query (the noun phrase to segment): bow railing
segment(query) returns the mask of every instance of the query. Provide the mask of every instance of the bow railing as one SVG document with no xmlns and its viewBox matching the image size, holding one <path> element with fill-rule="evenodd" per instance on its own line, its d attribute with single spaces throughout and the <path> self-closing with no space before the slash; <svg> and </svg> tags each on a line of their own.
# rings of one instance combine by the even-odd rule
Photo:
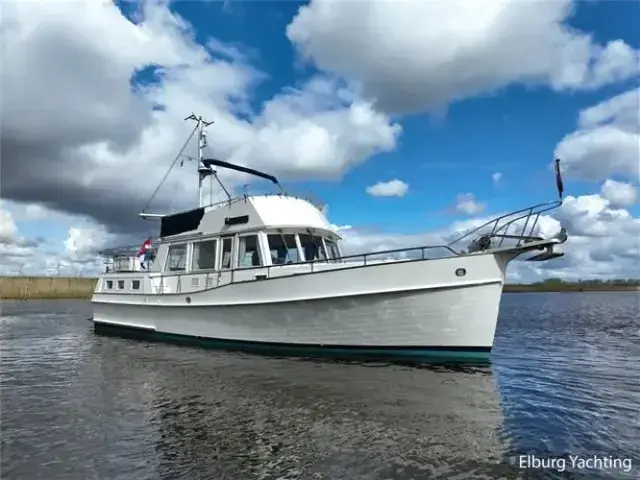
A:
<svg viewBox="0 0 640 480">
<path fill-rule="evenodd" d="M 506 246 L 505 241 L 514 241 L 516 248 L 524 243 L 544 239 L 535 231 L 539 224 L 539 219 L 542 214 L 555 209 L 562 205 L 561 199 L 556 201 L 543 203 L 502 215 L 468 231 L 447 244 L 452 248 L 466 239 L 475 236 L 469 247 L 469 251 L 484 250 Z"/>
</svg>

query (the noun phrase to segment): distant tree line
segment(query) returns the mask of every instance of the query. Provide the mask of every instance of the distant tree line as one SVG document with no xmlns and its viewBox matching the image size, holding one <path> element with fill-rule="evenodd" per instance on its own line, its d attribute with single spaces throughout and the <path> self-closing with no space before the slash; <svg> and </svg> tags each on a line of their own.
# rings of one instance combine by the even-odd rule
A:
<svg viewBox="0 0 640 480">
<path fill-rule="evenodd" d="M 528 284 L 506 284 L 503 290 L 514 292 L 537 291 L 586 291 L 609 290 L 636 290 L 640 289 L 640 279 L 589 279 L 574 281 L 568 281 L 558 278 L 548 278 L 539 282 Z"/>
<path fill-rule="evenodd" d="M 548 278 L 543 281 L 534 283 L 534 285 L 574 285 L 597 286 L 640 286 L 640 279 L 610 279 L 606 280 L 602 279 L 588 279 L 576 281 L 566 281 L 559 278 Z"/>
</svg>

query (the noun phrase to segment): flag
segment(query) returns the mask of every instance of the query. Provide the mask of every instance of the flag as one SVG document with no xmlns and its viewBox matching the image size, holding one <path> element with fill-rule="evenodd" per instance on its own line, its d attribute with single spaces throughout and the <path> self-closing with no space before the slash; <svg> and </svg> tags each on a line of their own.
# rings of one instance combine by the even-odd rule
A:
<svg viewBox="0 0 640 480">
<path fill-rule="evenodd" d="M 140 249 L 138 254 L 140 258 L 140 264 L 142 269 L 146 269 L 145 262 L 147 261 L 147 257 L 151 250 L 152 246 L 152 242 L 151 238 L 148 238 L 142 245 Z"/>
<path fill-rule="evenodd" d="M 563 196 L 563 183 L 560 170 L 560 159 L 556 159 L 555 162 L 556 184 L 560 198 L 561 200 Z"/>
</svg>

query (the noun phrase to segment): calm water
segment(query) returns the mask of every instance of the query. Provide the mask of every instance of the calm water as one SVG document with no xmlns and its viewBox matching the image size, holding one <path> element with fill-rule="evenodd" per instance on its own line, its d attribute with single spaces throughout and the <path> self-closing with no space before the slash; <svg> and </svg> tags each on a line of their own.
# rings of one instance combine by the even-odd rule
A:
<svg viewBox="0 0 640 480">
<path fill-rule="evenodd" d="M 95 336 L 87 319 L 91 314 L 88 302 L 31 302 L 2 304 L 0 343 L 2 358 L 1 399 L 1 479 L 128 479 L 295 479 L 560 478 L 637 478 L 640 474 L 640 305 L 637 293 L 504 294 L 492 366 L 484 368 L 452 369 L 271 358 Z M 568 473 L 569 460 L 565 471 L 524 469 L 515 464 L 520 453 L 547 459 L 568 454 L 633 459 L 633 471 Z"/>
</svg>

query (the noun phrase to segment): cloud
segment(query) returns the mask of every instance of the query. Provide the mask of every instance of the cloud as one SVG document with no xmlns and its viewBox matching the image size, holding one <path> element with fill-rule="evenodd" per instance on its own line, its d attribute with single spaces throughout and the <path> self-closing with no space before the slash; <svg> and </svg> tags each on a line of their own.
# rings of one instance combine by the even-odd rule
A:
<svg viewBox="0 0 640 480">
<path fill-rule="evenodd" d="M 463 213 L 467 215 L 475 215 L 483 212 L 486 208 L 486 204 L 478 202 L 475 198 L 475 196 L 471 193 L 458 194 L 455 210 L 460 213 Z"/>
<path fill-rule="evenodd" d="M 551 2 L 526 2 L 506 0 L 490 2 L 341 2 L 314 0 L 301 8 L 287 28 L 287 35 L 303 58 L 312 62 L 321 69 L 341 75 L 357 83 L 366 97 L 374 99 L 383 110 L 395 113 L 415 112 L 444 106 L 448 103 L 484 92 L 491 92 L 515 83 L 548 85 L 555 91 L 595 88 L 638 75 L 638 52 L 619 39 L 603 45 L 595 44 L 591 36 L 566 25 L 574 5 L 570 0 L 559 0 Z"/>
<path fill-rule="evenodd" d="M 255 56 L 247 48 L 206 37 L 197 43 L 192 26 L 161 2 L 143 2 L 133 22 L 111 2 L 13 2 L 3 4 L 3 70 L 3 122 L 0 141 L 3 204 L 0 209 L 0 272 L 98 272 L 101 267 L 94 253 L 105 246 L 139 243 L 141 234 L 149 234 L 150 224 L 137 218 L 193 126 L 182 119 L 193 112 L 215 122 L 210 129 L 207 155 L 267 170 L 284 179 L 335 179 L 377 153 L 396 149 L 403 130 L 392 114 L 424 110 L 515 83 L 550 85 L 554 90 L 587 89 L 632 76 L 637 70 L 637 53 L 619 40 L 599 47 L 587 36 L 564 26 L 570 11 L 570 2 L 499 2 L 491 5 L 420 3 L 313 2 L 299 11 L 286 32 L 301 53 L 325 70 L 257 105 L 255 91 L 268 76 L 249 63 Z M 557 146 L 569 175 L 600 179 L 626 177 L 631 183 L 607 180 L 598 194 L 569 198 L 557 216 L 541 216 L 537 229 L 553 230 L 561 219 L 571 227 L 567 258 L 539 266 L 513 267 L 525 278 L 547 275 L 611 275 L 628 271 L 637 250 L 638 220 L 627 210 L 636 200 L 638 125 L 638 90 L 633 90 L 581 112 L 577 130 Z M 485 219 L 470 218 L 437 232 L 420 235 L 396 235 L 344 227 L 347 249 L 383 249 L 445 240 Z M 173 171 L 149 208 L 155 211 L 173 211 L 193 206 L 196 199 L 194 165 L 190 162 Z M 21 222 L 55 222 L 66 235 L 60 240 L 29 238 Z M 458 198 L 460 211 L 472 216 L 486 211 L 486 206 L 467 193 Z M 223 181 L 233 190 L 248 181 L 243 174 L 220 172 Z M 194 145 L 185 152 L 194 157 Z"/>
<path fill-rule="evenodd" d="M 71 227 L 68 232 L 68 236 L 64 243 L 67 256 L 73 261 L 79 263 L 95 260 L 96 254 L 100 248 L 104 246 L 106 238 L 108 234 L 103 227 Z"/>
<path fill-rule="evenodd" d="M 70 215 L 48 209 L 38 204 L 26 204 L 3 200 L 0 204 L 0 275 L 19 274 L 50 275 L 54 274 L 77 275 L 81 273 L 87 275 L 95 275 L 103 269 L 103 263 L 98 254 L 99 250 L 117 245 L 136 245 L 142 242 L 136 233 L 116 234 L 110 233 L 105 226 L 97 223 L 89 216 Z M 22 230 L 28 224 L 35 226 L 38 233 L 35 237 L 26 236 Z M 60 238 L 59 232 L 66 232 L 66 237 Z"/>
<path fill-rule="evenodd" d="M 574 234 L 591 237 L 608 237 L 614 234 L 626 236 L 636 234 L 635 238 L 640 244 L 640 222 L 626 209 L 618 208 L 600 194 L 594 194 L 576 197 L 570 196 L 566 197 L 562 206 L 555 215 L 558 219 L 567 224 L 567 228 Z"/>
<path fill-rule="evenodd" d="M 394 179 L 387 182 L 379 182 L 374 185 L 367 187 L 366 191 L 369 195 L 383 197 L 393 197 L 391 196 L 403 197 L 407 192 L 409 188 L 408 184 L 398 179 Z"/>
<path fill-rule="evenodd" d="M 4 272 L 10 271 L 18 273 L 22 267 L 32 256 L 33 251 L 40 245 L 42 239 L 29 239 L 21 235 L 11 212 L 7 209 L 3 202 L 0 206 L 0 274 Z"/>
<path fill-rule="evenodd" d="M 41 208 L 89 218 L 116 234 L 145 231 L 148 225 L 136 217 L 162 179 L 193 126 L 182 119 L 192 112 L 216 123 L 210 128 L 208 155 L 270 171 L 285 178 L 310 177 L 337 178 L 375 153 L 394 149 L 402 128 L 361 98 L 343 82 L 320 74 L 297 89 L 287 89 L 261 105 L 258 113 L 251 108 L 252 91 L 267 76 L 251 66 L 239 46 L 230 47 L 215 39 L 205 39 L 205 45 L 196 44 L 191 26 L 160 2 L 143 2 L 134 24 L 111 2 L 68 3 L 52 2 L 22 2 L 3 5 L 3 88 L 2 171 L 2 197 L 26 204 L 37 203 Z M 184 167 L 173 171 L 148 209 L 163 212 L 185 209 L 195 205 L 195 164 L 187 162 Z M 232 188 L 247 182 L 244 174 L 221 172 L 222 179 Z M 185 153 L 195 157 L 195 142 Z"/>
<path fill-rule="evenodd" d="M 555 155 L 562 159 L 563 167 L 567 175 L 589 180 L 599 180 L 612 176 L 620 176 L 638 183 L 640 172 L 640 129 L 638 112 L 640 108 L 640 89 L 633 89 L 580 112 L 578 129 L 564 137 L 555 150 Z"/>
<path fill-rule="evenodd" d="M 608 201 L 611 206 L 616 207 L 627 208 L 633 206 L 637 200 L 637 188 L 630 184 L 607 179 L 602 186 L 601 191 L 601 196 Z"/>
<path fill-rule="evenodd" d="M 492 174 L 492 180 L 495 186 L 496 185 L 500 182 L 500 181 L 503 175 L 501 172 L 496 172 Z"/>
<path fill-rule="evenodd" d="M 0 244 L 10 249 L 21 248 L 27 248 L 32 247 L 41 242 L 41 238 L 33 239 L 28 239 L 21 235 L 11 212 L 5 208 L 4 204 L 0 204 Z"/>
<path fill-rule="evenodd" d="M 507 274 L 507 281 L 527 283 L 553 277 L 574 280 L 593 278 L 637 278 L 640 259 L 640 218 L 633 216 L 628 210 L 617 208 L 599 193 L 577 197 L 567 196 L 564 204 L 550 215 L 541 215 L 532 234 L 547 237 L 555 235 L 563 225 L 567 230 L 569 238 L 560 248 L 566 256 L 547 262 L 528 262 L 521 259 L 510 264 Z M 498 212 L 481 218 L 473 218 L 455 222 L 443 229 L 423 234 L 395 234 L 350 226 L 337 229 L 344 239 L 343 250 L 350 254 L 393 249 L 446 244 L 502 214 Z M 456 249 L 465 249 L 474 235 L 455 244 Z M 520 231 L 526 222 L 522 218 L 510 231 Z M 435 257 L 446 252 L 436 250 L 428 253 Z"/>
<path fill-rule="evenodd" d="M 18 231 L 11 214 L 9 212 L 4 210 L 0 210 L 0 243 L 7 244 L 12 244 L 17 240 Z"/>
</svg>

